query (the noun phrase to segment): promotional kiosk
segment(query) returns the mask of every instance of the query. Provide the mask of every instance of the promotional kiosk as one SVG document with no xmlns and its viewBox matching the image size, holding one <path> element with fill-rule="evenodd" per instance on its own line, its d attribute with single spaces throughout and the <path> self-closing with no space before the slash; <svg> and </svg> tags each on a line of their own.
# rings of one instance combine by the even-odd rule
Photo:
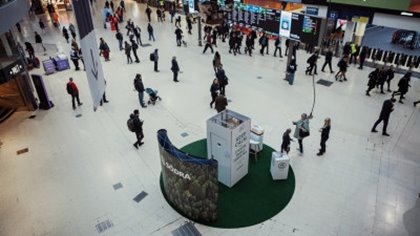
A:
<svg viewBox="0 0 420 236">
<path fill-rule="evenodd" d="M 235 184 L 248 173 L 250 133 L 251 123 L 250 118 L 229 110 L 225 110 L 207 120 L 207 149 L 208 159 L 215 159 L 218 163 L 218 181 L 231 188 Z"/>
</svg>

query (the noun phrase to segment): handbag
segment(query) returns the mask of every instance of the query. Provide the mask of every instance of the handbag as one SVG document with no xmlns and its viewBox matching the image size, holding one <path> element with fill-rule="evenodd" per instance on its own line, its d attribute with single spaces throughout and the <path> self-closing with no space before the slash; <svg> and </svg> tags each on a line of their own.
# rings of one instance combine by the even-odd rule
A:
<svg viewBox="0 0 420 236">
<path fill-rule="evenodd" d="M 299 136 L 302 138 L 304 138 L 310 135 L 309 131 L 304 131 L 306 130 L 299 129 Z"/>
</svg>

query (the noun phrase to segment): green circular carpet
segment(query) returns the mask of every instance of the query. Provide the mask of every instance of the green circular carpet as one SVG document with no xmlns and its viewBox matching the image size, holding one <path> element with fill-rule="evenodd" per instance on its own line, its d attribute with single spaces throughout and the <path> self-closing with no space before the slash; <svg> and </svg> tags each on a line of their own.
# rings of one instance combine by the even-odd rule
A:
<svg viewBox="0 0 420 236">
<path fill-rule="evenodd" d="M 271 156 L 274 149 L 264 144 L 263 152 L 259 153 L 257 163 L 254 159 L 254 156 L 250 156 L 248 174 L 231 188 L 219 183 L 218 218 L 215 222 L 198 222 L 205 225 L 222 228 L 232 228 L 245 227 L 263 222 L 271 218 L 280 212 L 290 201 L 293 195 L 295 187 L 295 177 L 291 166 L 289 169 L 288 179 L 273 181 L 270 171 Z M 187 153 L 205 158 L 207 157 L 207 148 L 206 139 L 202 139 L 185 146 L 181 150 Z M 162 175 L 160 181 L 160 186 L 163 194 L 166 199 L 163 189 Z"/>
</svg>

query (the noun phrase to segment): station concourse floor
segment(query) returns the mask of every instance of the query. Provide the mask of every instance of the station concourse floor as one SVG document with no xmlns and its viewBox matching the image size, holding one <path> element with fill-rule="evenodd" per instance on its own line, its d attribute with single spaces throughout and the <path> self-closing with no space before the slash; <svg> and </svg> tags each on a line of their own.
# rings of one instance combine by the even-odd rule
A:
<svg viewBox="0 0 420 236">
<path fill-rule="evenodd" d="M 173 24 L 168 23 L 168 14 L 164 23 L 158 23 L 153 7 L 152 22 L 157 42 L 147 41 L 145 5 L 126 0 L 128 16 L 142 28 L 142 41 L 152 45 L 139 48 L 140 63 L 127 65 L 124 53 L 119 51 L 114 32 L 103 29 L 100 16 L 103 1 L 97 1 L 92 10 L 97 38 L 104 37 L 111 49 L 111 62 L 101 61 L 107 84 L 106 94 L 109 102 L 94 112 L 84 71 L 67 70 L 43 77 L 49 94 L 55 106 L 48 111 L 38 110 L 34 119 L 27 119 L 33 113 L 19 112 L 0 125 L 0 138 L 3 144 L 0 150 L 0 236 L 29 235 L 99 235 L 95 225 L 108 219 L 114 224 L 101 235 L 168 235 L 187 221 L 169 206 L 163 197 L 159 185 L 159 178 L 161 169 L 156 134 L 157 130 L 164 128 L 175 146 L 180 147 L 206 137 L 206 120 L 217 112 L 209 107 L 210 98 L 209 88 L 214 77 L 211 51 L 202 54 L 202 47 L 197 47 L 197 25 L 193 24 L 193 35 L 188 35 L 183 19 L 182 26 L 188 47 L 176 47 Z M 299 156 L 296 150 L 297 142 L 292 143 L 290 157 L 296 180 L 295 194 L 287 207 L 272 219 L 257 225 L 236 229 L 221 229 L 195 224 L 200 233 L 207 236 L 262 235 L 420 235 L 420 109 L 411 103 L 420 99 L 420 84 L 417 78 L 413 79 L 404 104 L 396 103 L 388 125 L 389 138 L 381 135 L 382 124 L 378 126 L 378 133 L 371 133 L 370 129 L 378 117 L 384 100 L 390 98 L 390 94 L 384 95 L 374 90 L 371 97 L 365 96 L 367 77 L 372 68 L 358 70 L 353 64 L 349 68 L 347 82 L 335 82 L 333 74 L 320 72 L 324 57 L 318 61 L 318 74 L 316 80 L 323 79 L 334 82 L 330 87 L 316 84 L 316 102 L 311 122 L 311 135 L 304 140 L 304 156 Z M 313 101 L 312 79 L 304 73 L 308 54 L 298 50 L 298 69 L 293 87 L 283 80 L 286 60 L 273 57 L 273 42 L 270 42 L 270 55 L 261 56 L 255 49 L 253 57 L 229 54 L 227 44 L 219 40 L 218 47 L 229 82 L 226 91 L 230 109 L 250 117 L 253 124 L 259 124 L 265 129 L 264 142 L 275 149 L 280 147 L 283 132 L 288 128 L 293 128 L 292 121 L 298 120 L 303 112 L 310 112 Z M 137 94 L 132 86 L 135 73 L 142 73 L 144 86 L 156 89 L 163 100 L 144 109 L 140 107 Z M 137 150 L 133 147 L 135 135 L 127 130 L 126 122 L 133 109 L 140 109 L 140 116 L 144 121 L 145 144 Z M 48 20 L 47 33 L 42 35 L 50 56 L 55 54 L 55 48 L 69 56 L 70 46 Z M 318 131 L 326 117 L 331 117 L 332 126 L 326 154 L 316 157 L 319 147 L 320 135 Z M 39 30 L 37 16 L 29 16 L 21 22 L 23 32 L 16 38 L 33 42 L 33 30 Z M 79 87 L 82 106 L 72 111 L 70 96 L 66 92 L 65 85 L 71 76 Z M 182 72 L 179 76 L 180 83 L 173 83 L 170 69 L 172 56 L 176 56 Z M 155 48 L 159 48 L 159 73 L 155 73 L 148 56 Z M 73 12 L 60 12 L 61 23 L 68 26 L 70 20 L 75 24 Z M 149 194 L 138 204 L 132 199 L 143 190 Z M 395 90 L 402 75 L 397 74 L 391 86 Z M 30 151 L 17 156 L 16 151 L 27 147 Z M 114 190 L 113 185 L 121 182 L 122 188 Z M 44 74 L 42 68 L 29 73 Z M 335 71 L 337 62 L 336 57 L 332 63 Z M 41 61 L 47 57 L 38 53 Z M 42 15 L 44 21 L 50 18 L 46 15 Z"/>
</svg>

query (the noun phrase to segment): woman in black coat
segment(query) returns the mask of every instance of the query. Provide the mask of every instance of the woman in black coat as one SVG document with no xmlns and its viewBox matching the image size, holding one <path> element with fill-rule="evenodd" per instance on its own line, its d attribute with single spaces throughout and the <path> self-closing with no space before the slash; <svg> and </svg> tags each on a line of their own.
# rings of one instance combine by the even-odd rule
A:
<svg viewBox="0 0 420 236">
<path fill-rule="evenodd" d="M 219 84 L 217 79 L 214 79 L 212 84 L 210 88 L 210 89 L 212 100 L 210 104 L 210 108 L 212 108 L 212 104 L 213 105 L 218 94 L 219 88 Z"/>
<path fill-rule="evenodd" d="M 317 156 L 323 155 L 325 153 L 326 149 L 326 141 L 328 140 L 329 136 L 329 134 L 331 126 L 331 120 L 330 118 L 326 118 L 324 121 L 324 126 L 320 129 L 321 135 L 321 140 L 320 145 L 321 147 L 318 153 L 317 152 Z"/>
</svg>

